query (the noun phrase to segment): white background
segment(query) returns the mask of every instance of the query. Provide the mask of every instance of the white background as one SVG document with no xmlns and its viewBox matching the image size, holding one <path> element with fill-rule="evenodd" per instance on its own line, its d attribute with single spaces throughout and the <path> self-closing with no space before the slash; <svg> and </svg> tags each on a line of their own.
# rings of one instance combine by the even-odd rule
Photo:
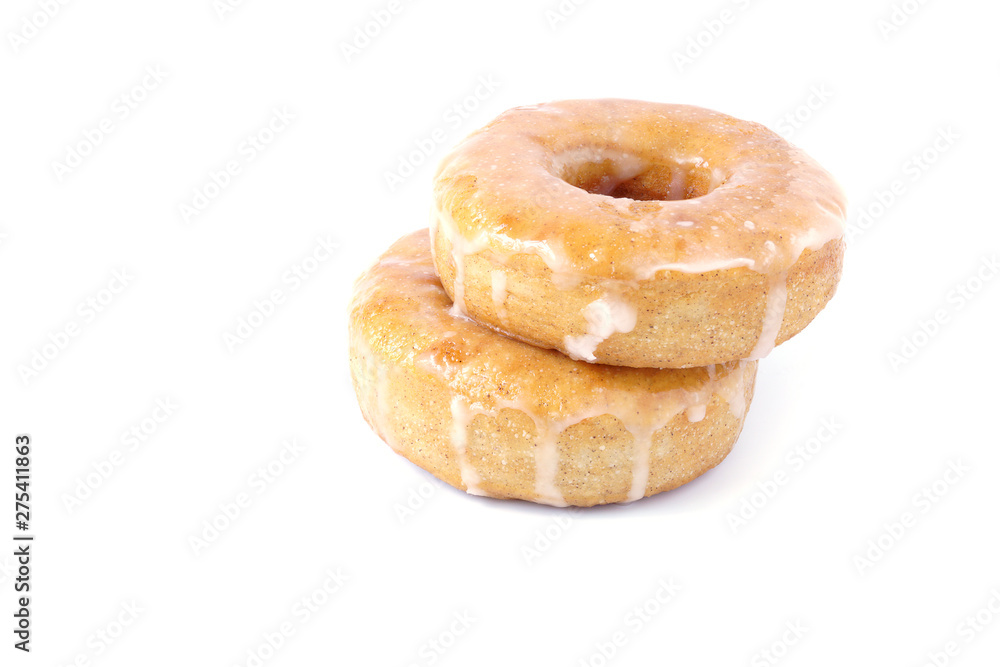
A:
<svg viewBox="0 0 1000 667">
<path fill-rule="evenodd" d="M 31 0 L 9 0 L 0 17 L 0 313 L 0 490 L 11 498 L 14 435 L 33 436 L 33 652 L 13 651 L 12 546 L 0 548 L 2 665 L 254 665 L 254 652 L 268 665 L 767 665 L 766 649 L 783 665 L 922 664 L 954 642 L 937 664 L 995 665 L 1000 640 L 1000 567 L 996 348 L 1000 283 L 985 263 L 1000 250 L 996 205 L 998 5 L 986 2 L 901 2 L 891 31 L 892 2 L 564 2 L 559 2 L 407 0 L 358 54 L 343 51 L 384 2 L 247 2 L 222 15 L 211 0 L 153 3 L 99 0 L 61 4 L 49 20 Z M 686 487 L 639 503 L 580 512 L 466 497 L 396 456 L 369 431 L 356 407 L 347 372 L 346 310 L 353 279 L 397 237 L 427 224 L 432 166 L 460 138 L 511 106 L 574 97 L 623 97 L 703 105 L 782 130 L 836 175 L 850 195 L 852 235 L 839 294 L 810 328 L 761 364 L 755 400 L 737 448 L 721 466 Z M 385 177 L 440 127 L 445 138 L 402 184 L 390 189 Z M 225 339 L 275 289 L 285 300 L 232 351 Z M 232 159 L 241 170 L 196 216 L 181 213 Z M 197 553 L 191 541 L 243 492 L 251 502 Z M 293 437 L 302 451 L 262 488 L 256 475 Z M 295 117 L 256 154 L 243 143 L 266 127 L 277 108 Z M 822 435 L 824 419 L 839 424 L 807 464 L 794 464 L 787 453 Z M 275 653 L 264 642 L 285 623 L 294 632 Z M 14 510 L 5 500 L 0 538 L 10 546 Z M 309 259 L 327 237 L 340 245 L 331 260 Z M 661 579 L 681 587 L 669 602 L 656 601 Z M 160 424 L 150 420 L 165 398 L 179 406 Z M 151 433 L 132 450 L 122 433 L 145 427 Z M 91 151 L 86 144 L 104 118 L 112 128 Z M 758 506 L 744 525 L 732 524 L 744 501 Z M 124 269 L 129 283 L 117 293 L 102 291 Z M 347 582 L 329 595 L 321 587 L 337 571 Z M 58 167 L 75 151 L 89 153 L 67 173 Z M 323 602 L 307 615 L 297 606 L 304 595 Z M 420 491 L 428 496 L 413 513 L 400 514 Z M 297 266 L 315 269 L 301 284 L 290 277 Z M 166 73 L 160 83 L 145 75 L 147 66 Z M 937 482 L 934 502 L 917 497 Z M 941 482 L 952 464 L 967 471 Z"/>
</svg>

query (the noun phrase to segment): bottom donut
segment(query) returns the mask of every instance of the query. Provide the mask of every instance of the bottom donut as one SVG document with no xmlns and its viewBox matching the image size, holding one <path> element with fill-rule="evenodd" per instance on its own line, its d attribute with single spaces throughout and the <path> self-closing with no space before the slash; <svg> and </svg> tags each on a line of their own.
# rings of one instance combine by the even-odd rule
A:
<svg viewBox="0 0 1000 667">
<path fill-rule="evenodd" d="M 652 369 L 605 366 L 574 361 L 560 353 L 511 339 L 452 312 L 452 305 L 435 272 L 427 229 L 398 240 L 357 282 L 350 312 L 350 369 L 362 413 L 375 432 L 398 453 L 453 486 L 475 495 L 520 499 L 557 506 L 583 506 L 630 501 L 676 488 L 722 462 L 739 436 L 754 389 L 757 362 L 743 361 L 686 369 Z"/>
</svg>

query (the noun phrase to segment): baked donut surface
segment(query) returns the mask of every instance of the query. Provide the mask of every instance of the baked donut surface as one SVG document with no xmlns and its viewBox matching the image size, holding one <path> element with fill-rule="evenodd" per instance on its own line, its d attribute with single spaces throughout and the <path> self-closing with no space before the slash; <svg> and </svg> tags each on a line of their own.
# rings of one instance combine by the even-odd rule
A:
<svg viewBox="0 0 1000 667">
<path fill-rule="evenodd" d="M 512 109 L 463 141 L 444 159 L 435 178 L 431 229 L 436 268 L 457 312 L 532 344 L 559 350 L 576 359 L 620 366 L 674 368 L 765 357 L 774 346 L 801 331 L 831 299 L 842 271 L 845 197 L 833 178 L 809 156 L 763 126 L 699 107 L 620 100 L 579 100 Z"/>
<path fill-rule="evenodd" d="M 753 392 L 757 363 L 745 361 L 688 369 L 657 369 L 604 366 L 574 361 L 560 353 L 511 339 L 453 312 L 452 303 L 435 272 L 427 229 L 399 239 L 357 282 L 349 320 L 351 374 L 364 418 L 396 452 L 453 486 L 473 494 L 504 498 L 517 498 L 545 504 L 586 506 L 634 500 L 674 488 L 713 468 L 729 453 L 741 430 Z"/>
</svg>

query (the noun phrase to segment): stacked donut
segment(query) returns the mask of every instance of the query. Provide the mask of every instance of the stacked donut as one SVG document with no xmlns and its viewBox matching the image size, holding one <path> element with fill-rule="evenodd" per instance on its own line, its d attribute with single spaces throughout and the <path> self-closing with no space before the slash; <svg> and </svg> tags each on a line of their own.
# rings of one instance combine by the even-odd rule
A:
<svg viewBox="0 0 1000 667">
<path fill-rule="evenodd" d="M 576 507 L 630 501 L 678 487 L 718 464 L 728 454 L 741 431 L 754 388 L 758 360 L 804 328 L 833 296 L 842 270 L 845 199 L 832 177 L 808 156 L 762 126 L 698 107 L 619 100 L 582 100 L 514 108 L 467 138 L 443 161 L 435 178 L 431 227 L 400 239 L 358 280 L 350 316 L 351 373 L 364 418 L 393 449 L 446 482 L 473 494 Z"/>
</svg>

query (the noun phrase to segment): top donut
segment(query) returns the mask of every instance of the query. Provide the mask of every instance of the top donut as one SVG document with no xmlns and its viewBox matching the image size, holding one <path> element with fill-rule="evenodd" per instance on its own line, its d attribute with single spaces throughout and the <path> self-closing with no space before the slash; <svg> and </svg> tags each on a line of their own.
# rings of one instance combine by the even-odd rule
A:
<svg viewBox="0 0 1000 667">
<path fill-rule="evenodd" d="M 435 178 L 431 232 L 435 266 L 457 312 L 521 340 L 562 351 L 577 360 L 636 367 L 690 367 L 766 356 L 774 346 L 801 331 L 832 297 L 842 271 L 845 198 L 832 176 L 806 154 L 763 126 L 699 107 L 609 99 L 565 101 L 512 109 L 464 140 L 444 159 Z"/>
</svg>

